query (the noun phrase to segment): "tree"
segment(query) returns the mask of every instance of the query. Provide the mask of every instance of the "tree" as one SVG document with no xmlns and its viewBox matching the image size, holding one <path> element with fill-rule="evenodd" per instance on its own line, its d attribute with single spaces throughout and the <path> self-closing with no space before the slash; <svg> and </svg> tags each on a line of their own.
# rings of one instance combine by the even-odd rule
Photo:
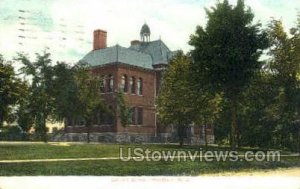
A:
<svg viewBox="0 0 300 189">
<path fill-rule="evenodd" d="M 124 93 L 121 91 L 120 90 L 117 94 L 117 112 L 121 122 L 121 125 L 126 128 L 131 121 L 131 117 L 132 117 L 130 109 L 128 104 L 124 96 Z"/>
<path fill-rule="evenodd" d="M 277 20 L 272 20 L 269 25 L 269 29 L 268 32 L 271 43 L 271 47 L 269 53 L 271 57 L 269 64 L 269 68 L 272 74 L 275 83 L 278 89 L 277 99 L 277 103 L 279 106 L 277 113 L 280 117 L 278 124 L 278 131 L 280 138 L 280 144 L 284 147 L 297 148 L 300 150 L 299 146 L 300 130 L 300 109 L 299 111 L 300 103 L 300 81 L 299 77 L 300 73 L 300 16 L 298 16 L 298 23 L 297 27 L 290 30 L 290 38 L 284 30 L 282 22 Z"/>
<path fill-rule="evenodd" d="M 101 94 L 101 83 L 97 77 L 97 76 L 92 73 L 89 66 L 85 64 L 79 64 L 74 68 L 75 70 L 75 78 L 77 89 L 76 93 L 77 97 L 77 101 L 75 102 L 77 107 L 77 110 L 79 110 L 78 115 L 82 116 L 85 122 L 85 125 L 87 129 L 87 141 L 89 144 L 90 140 L 90 135 L 91 129 L 93 122 L 93 118 L 99 109 L 105 109 Z"/>
<path fill-rule="evenodd" d="M 72 67 L 67 64 L 63 62 L 57 62 L 57 64 L 53 66 L 53 88 L 51 96 L 53 96 L 53 101 L 54 109 L 52 117 L 56 120 L 59 121 L 63 121 L 66 119 L 78 116 L 79 114 L 79 110 L 77 107 L 78 96 L 77 94 L 78 90 L 77 84 L 75 78 L 77 70 L 78 71 L 76 66 Z"/>
<path fill-rule="evenodd" d="M 13 68 L 10 64 L 6 63 L 1 54 L 0 57 L 0 107 L 0 129 L 3 125 L 3 122 L 7 119 L 10 114 L 12 109 L 18 102 L 22 96 L 23 95 L 21 92 L 24 85 L 24 84 L 21 80 L 17 78 Z"/>
<path fill-rule="evenodd" d="M 210 10 L 206 10 L 208 21 L 205 28 L 198 26 L 195 34 L 191 36 L 190 43 L 194 48 L 191 53 L 194 60 L 193 67 L 197 75 L 194 79 L 198 81 L 198 86 L 202 88 L 206 88 L 214 93 L 224 94 L 224 98 L 229 102 L 231 115 L 231 147 L 236 148 L 238 136 L 237 113 L 237 108 L 240 100 L 240 96 L 242 92 L 249 83 L 254 75 L 261 67 L 262 63 L 258 60 L 264 49 L 268 47 L 268 42 L 266 32 L 261 31 L 260 24 L 252 24 L 254 16 L 250 9 L 246 9 L 243 0 L 238 0 L 236 7 L 230 6 L 227 0 L 222 2 L 218 2 L 217 5 Z"/>
<path fill-rule="evenodd" d="M 280 119 L 277 113 L 279 107 L 276 99 L 278 92 L 278 88 L 274 84 L 271 74 L 267 71 L 262 70 L 261 72 L 257 73 L 255 77 L 252 80 L 247 89 L 243 92 L 242 96 L 242 100 L 238 109 L 239 111 L 239 117 L 238 121 L 241 126 L 240 133 L 241 137 L 240 141 L 241 145 L 245 146 L 249 146 L 270 147 L 275 147 L 275 140 L 274 132 L 276 128 L 277 123 Z"/>
<path fill-rule="evenodd" d="M 28 101 L 30 109 L 30 113 L 34 120 L 35 131 L 38 137 L 45 142 L 47 142 L 47 132 L 46 121 L 52 113 L 53 109 L 53 96 L 51 96 L 53 88 L 53 68 L 51 65 L 52 62 L 50 58 L 50 53 L 45 52 L 42 54 L 36 54 L 36 61 L 33 62 L 29 60 L 29 58 L 22 54 L 19 54 L 16 60 L 20 61 L 24 66 L 20 69 L 21 73 L 22 73 L 31 78 L 31 83 L 29 87 Z"/>
<path fill-rule="evenodd" d="M 212 125 L 219 111 L 219 104 L 221 100 L 221 96 L 208 93 L 205 89 L 196 87 L 197 83 L 194 82 L 193 78 L 194 70 L 191 69 L 192 61 L 191 57 L 188 55 L 184 55 L 181 51 L 171 60 L 163 77 L 164 80 L 158 97 L 158 114 L 162 123 L 166 125 L 172 124 L 177 126 L 180 146 L 183 146 L 183 140 L 186 136 L 186 130 L 188 125 L 193 124 L 196 126 L 204 126 L 205 133 L 204 134 L 206 146 L 207 144 L 206 126 L 209 124 Z"/>
<path fill-rule="evenodd" d="M 214 124 L 216 119 L 219 118 L 221 110 L 222 110 L 220 105 L 222 101 L 222 96 L 219 94 L 212 94 L 207 91 L 203 90 L 205 89 L 199 90 L 195 85 L 191 85 L 193 86 L 191 90 L 192 98 L 190 99 L 191 103 L 190 103 L 192 111 L 191 113 L 193 122 L 195 125 L 204 127 L 204 140 L 206 148 L 208 144 L 207 131 L 207 127 L 209 124 L 212 128 Z M 193 84 L 193 81 L 189 82 Z"/>
<path fill-rule="evenodd" d="M 23 132 L 28 133 L 30 130 L 34 125 L 34 119 L 33 110 L 31 106 L 31 94 L 29 88 L 30 87 L 28 83 L 24 82 L 24 85 L 21 92 L 22 96 L 18 104 L 16 114 L 18 126 L 22 128 Z"/>
<path fill-rule="evenodd" d="M 186 128 L 192 121 L 192 109 L 190 103 L 191 95 L 190 91 L 191 91 L 189 80 L 190 82 L 189 68 L 191 61 L 189 57 L 184 55 L 182 52 L 179 52 L 171 61 L 168 66 L 167 70 L 164 75 L 164 81 L 161 88 L 158 98 L 158 115 L 162 123 L 167 125 L 170 124 L 177 126 L 178 130 L 178 134 L 180 146 L 182 146 Z"/>
</svg>

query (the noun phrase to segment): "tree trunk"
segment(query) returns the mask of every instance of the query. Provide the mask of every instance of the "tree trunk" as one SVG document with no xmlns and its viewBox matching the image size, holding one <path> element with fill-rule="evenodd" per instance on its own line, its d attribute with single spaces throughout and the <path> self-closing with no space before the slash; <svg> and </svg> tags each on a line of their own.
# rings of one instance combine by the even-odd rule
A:
<svg viewBox="0 0 300 189">
<path fill-rule="evenodd" d="M 236 149 L 237 145 L 237 105 L 236 98 L 233 98 L 231 102 L 232 103 L 231 106 L 231 147 L 232 149 Z"/>
<path fill-rule="evenodd" d="M 206 150 L 208 145 L 207 134 L 207 125 L 205 124 L 207 124 L 205 121 L 204 130 L 204 134 L 205 144 L 205 148 Z"/>
<path fill-rule="evenodd" d="M 297 128 L 298 131 L 296 135 L 297 135 L 296 142 L 296 152 L 300 153 L 300 127 Z M 300 126 L 299 124 L 298 126 Z"/>
<path fill-rule="evenodd" d="M 3 111 L 0 110 L 0 128 L 2 128 L 3 127 L 4 117 Z"/>
<path fill-rule="evenodd" d="M 184 142 L 184 126 L 180 124 L 179 126 L 178 124 L 178 132 L 179 142 L 179 146 L 182 147 Z"/>
<path fill-rule="evenodd" d="M 47 132 L 46 121 L 46 117 L 48 117 L 43 115 L 42 118 L 41 123 L 42 121 L 41 125 L 42 123 L 41 128 L 42 126 L 42 139 L 46 144 L 48 140 L 47 139 Z"/>
<path fill-rule="evenodd" d="M 38 113 L 36 116 L 36 126 L 35 131 L 37 135 L 39 141 L 40 140 L 44 142 L 47 143 L 47 134 L 46 119 L 47 115 L 46 117 L 43 113 Z"/>
<path fill-rule="evenodd" d="M 88 123 L 86 124 L 87 130 L 87 143 L 90 143 L 90 123 Z"/>
<path fill-rule="evenodd" d="M 87 143 L 90 143 L 90 135 L 92 124 L 93 123 L 91 118 L 86 119 L 87 121 L 86 120 L 87 134 Z"/>
<path fill-rule="evenodd" d="M 179 146 L 182 147 L 184 142 L 183 137 L 180 137 L 179 140 Z"/>
</svg>

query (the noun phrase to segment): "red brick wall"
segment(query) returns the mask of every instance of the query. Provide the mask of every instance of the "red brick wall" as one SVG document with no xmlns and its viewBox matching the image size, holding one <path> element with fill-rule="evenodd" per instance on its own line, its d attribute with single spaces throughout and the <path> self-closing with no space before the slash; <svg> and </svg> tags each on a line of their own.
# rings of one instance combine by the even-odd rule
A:
<svg viewBox="0 0 300 189">
<path fill-rule="evenodd" d="M 125 74 L 127 75 L 128 79 L 133 76 L 136 81 L 136 94 L 132 94 L 130 90 L 126 93 L 125 92 L 125 97 L 130 107 L 139 107 L 143 108 L 143 125 L 139 126 L 133 125 L 130 126 L 125 129 L 118 120 L 117 124 L 117 131 L 120 132 L 129 131 L 127 132 L 146 133 L 150 133 L 155 134 L 155 112 L 154 108 L 155 98 L 155 72 L 151 70 L 139 69 L 140 68 L 131 67 L 121 64 L 118 67 L 118 84 L 120 84 L 122 76 Z M 143 91 L 142 95 L 137 95 L 137 82 L 138 78 L 142 78 L 143 82 Z"/>
<path fill-rule="evenodd" d="M 116 103 L 114 99 L 115 93 L 118 90 L 121 83 L 122 76 L 125 74 L 127 75 L 128 83 L 129 86 L 129 78 L 134 76 L 136 81 L 136 93 L 134 94 L 131 93 L 130 88 L 128 88 L 128 92 L 124 93 L 127 101 L 130 107 L 138 107 L 143 108 L 143 125 L 131 125 L 126 128 L 122 126 L 119 119 L 116 119 L 116 122 L 114 126 L 117 132 L 127 132 L 155 134 L 155 112 L 154 108 L 155 96 L 155 72 L 152 70 L 148 70 L 126 65 L 122 64 L 111 64 L 101 67 L 96 67 L 92 70 L 95 74 L 100 76 L 112 74 L 114 78 L 114 92 L 110 93 L 104 93 L 103 95 L 105 102 L 113 106 L 114 109 L 116 109 Z M 138 78 L 142 78 L 143 82 L 143 91 L 142 95 L 137 95 L 137 82 Z"/>
</svg>

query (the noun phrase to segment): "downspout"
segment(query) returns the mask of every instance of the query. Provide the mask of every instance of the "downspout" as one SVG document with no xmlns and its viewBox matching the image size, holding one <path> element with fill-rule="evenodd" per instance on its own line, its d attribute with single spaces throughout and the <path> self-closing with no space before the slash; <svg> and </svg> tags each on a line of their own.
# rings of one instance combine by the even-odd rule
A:
<svg viewBox="0 0 300 189">
<path fill-rule="evenodd" d="M 154 108 L 155 122 L 155 137 L 157 137 L 157 114 L 156 109 L 157 111 L 156 98 L 156 89 L 157 85 L 156 87 L 157 83 L 156 76 L 156 71 L 155 71 L 154 86 L 154 104 L 155 110 Z"/>
</svg>

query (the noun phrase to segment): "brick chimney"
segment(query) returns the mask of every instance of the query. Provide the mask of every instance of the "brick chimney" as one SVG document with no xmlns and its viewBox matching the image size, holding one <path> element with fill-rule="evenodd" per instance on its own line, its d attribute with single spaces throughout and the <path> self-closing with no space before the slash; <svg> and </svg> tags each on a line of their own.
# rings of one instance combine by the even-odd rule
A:
<svg viewBox="0 0 300 189">
<path fill-rule="evenodd" d="M 103 30 L 97 29 L 96 31 L 95 29 L 93 35 L 94 33 L 93 46 L 93 50 L 103 49 L 107 47 L 107 32 Z"/>
<path fill-rule="evenodd" d="M 131 43 L 132 47 L 134 45 L 138 45 L 142 42 L 141 41 L 137 40 L 132 40 Z"/>
</svg>

